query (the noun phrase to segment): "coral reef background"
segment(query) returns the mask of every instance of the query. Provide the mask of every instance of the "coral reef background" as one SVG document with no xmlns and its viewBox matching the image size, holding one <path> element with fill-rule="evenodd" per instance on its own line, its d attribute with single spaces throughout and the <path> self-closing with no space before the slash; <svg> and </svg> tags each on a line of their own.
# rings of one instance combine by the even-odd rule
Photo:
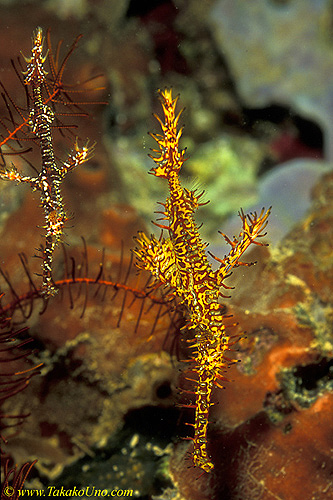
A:
<svg viewBox="0 0 333 500">
<path fill-rule="evenodd" d="M 103 74 L 100 100 L 108 100 L 110 105 L 97 107 L 87 121 L 77 120 L 81 137 L 97 141 L 95 157 L 67 178 L 63 189 L 67 210 L 75 216 L 66 236 L 66 251 L 79 265 L 82 260 L 82 235 L 88 245 L 89 271 L 96 277 L 105 247 L 105 272 L 122 281 L 126 275 L 132 239 L 138 230 L 155 231 L 150 223 L 158 201 L 165 198 L 164 184 L 159 189 L 147 173 L 152 166 L 147 154 L 154 143 L 146 134 L 156 128 L 151 113 L 159 111 L 155 90 L 170 85 L 186 105 L 183 147 L 188 147 L 190 158 L 184 165 L 184 181 L 204 188 L 211 202 L 197 214 L 216 255 L 225 255 L 217 229 L 233 236 L 227 218 L 242 209 L 273 204 L 268 237 L 271 247 L 247 258 L 259 263 L 245 273 L 240 269 L 231 276 L 232 298 L 224 304 L 247 333 L 237 354 L 243 362 L 229 370 L 227 389 L 214 393 L 217 403 L 209 434 L 210 450 L 217 472 L 200 478 L 186 458 L 189 445 L 178 438 L 188 435 L 181 423 L 190 419 L 174 406 L 186 397 L 177 393 L 180 360 L 187 354 L 177 335 L 177 318 L 157 312 L 157 305 L 148 310 L 135 328 L 141 307 L 139 300 L 130 307 L 131 298 L 123 305 L 124 295 L 90 293 L 86 306 L 84 292 L 75 291 L 73 309 L 66 291 L 51 301 L 44 315 L 39 315 L 41 304 L 36 302 L 27 324 L 38 351 L 34 361 L 44 363 L 41 376 L 34 377 L 28 389 L 11 400 L 11 412 L 31 412 L 17 435 L 8 442 L 8 452 L 17 463 L 38 459 L 30 480 L 30 487 L 41 488 L 50 485 L 133 488 L 137 498 L 172 499 L 327 499 L 333 490 L 332 395 L 333 182 L 330 146 L 332 33 L 331 1 L 274 0 L 246 2 L 222 0 L 188 1 L 56 1 L 1 2 L 0 77 L 17 103 L 25 99 L 9 61 L 20 53 L 29 54 L 31 33 L 37 26 L 50 27 L 52 40 L 64 39 L 64 51 L 79 32 L 84 35 L 66 71 L 69 80 L 82 81 L 97 73 Z M 30 286 L 17 254 L 26 253 L 32 277 L 40 264 L 31 259 L 40 238 L 42 219 L 37 200 L 23 188 L 0 182 L 1 264 L 19 295 Z M 64 257 L 60 248 L 54 257 L 57 280 L 64 277 Z M 132 269 L 127 282 L 138 287 L 137 276 Z M 10 297 L 7 284 L 2 279 L 1 288 Z M 67 149 L 60 136 L 58 147 Z"/>
</svg>

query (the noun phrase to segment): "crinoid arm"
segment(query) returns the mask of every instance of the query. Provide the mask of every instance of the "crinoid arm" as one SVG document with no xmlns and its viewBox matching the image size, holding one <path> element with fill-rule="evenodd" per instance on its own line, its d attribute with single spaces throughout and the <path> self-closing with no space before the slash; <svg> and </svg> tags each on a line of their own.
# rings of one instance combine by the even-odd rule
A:
<svg viewBox="0 0 333 500">
<path fill-rule="evenodd" d="M 13 500 L 17 500 L 20 498 L 22 489 L 26 480 L 37 461 L 28 462 L 24 463 L 21 467 L 16 466 L 10 467 L 10 460 L 6 459 L 4 464 L 3 479 L 1 493 L 1 499 L 11 498 Z"/>
<path fill-rule="evenodd" d="M 33 377 L 39 374 L 42 363 L 36 366 L 27 367 L 28 358 L 34 352 L 26 346 L 34 340 L 27 336 L 28 328 L 23 328 L 19 330 L 15 330 L 10 326 L 10 321 L 0 314 L 0 362 L 1 366 L 0 381 L 0 401 L 1 405 L 0 414 L 0 452 L 2 459 L 5 455 L 6 451 L 3 446 L 11 436 L 14 430 L 15 435 L 29 413 L 13 414 L 9 409 L 9 413 L 4 409 L 3 404 L 5 401 L 10 399 L 27 387 Z M 1 293 L 0 300 L 4 296 Z"/>
</svg>

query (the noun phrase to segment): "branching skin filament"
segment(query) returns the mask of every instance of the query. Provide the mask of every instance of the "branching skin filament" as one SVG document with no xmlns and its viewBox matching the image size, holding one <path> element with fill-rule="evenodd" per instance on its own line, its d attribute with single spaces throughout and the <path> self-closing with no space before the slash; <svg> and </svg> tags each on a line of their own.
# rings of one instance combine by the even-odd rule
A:
<svg viewBox="0 0 333 500">
<path fill-rule="evenodd" d="M 176 115 L 175 111 L 178 98 L 173 99 L 171 90 L 159 91 L 164 114 L 164 121 L 155 115 L 161 126 L 162 134 L 151 134 L 158 146 L 151 157 L 157 165 L 149 173 L 167 179 L 170 194 L 163 206 L 162 215 L 167 224 L 155 224 L 168 232 L 169 237 L 157 239 L 152 235 L 150 238 L 141 232 L 136 238 L 137 246 L 134 251 L 137 258 L 137 267 L 151 272 L 157 282 L 172 288 L 186 309 L 188 318 L 186 329 L 193 330 L 194 336 L 192 342 L 192 367 L 189 380 L 195 379 L 195 416 L 193 446 L 193 464 L 206 472 L 210 472 L 214 467 L 207 453 L 207 426 L 212 394 L 214 386 L 221 387 L 221 382 L 227 380 L 223 374 L 228 366 L 236 361 L 225 355 L 240 337 L 231 337 L 226 331 L 225 317 L 221 312 L 220 297 L 226 297 L 221 292 L 221 288 L 230 288 L 223 283 L 234 267 L 252 264 L 240 262 L 240 257 L 251 244 L 265 245 L 257 240 L 263 236 L 270 210 L 262 210 L 260 214 L 252 213 L 246 216 L 241 209 L 239 215 L 242 221 L 242 227 L 238 237 L 231 240 L 225 235 L 221 233 L 231 248 L 229 254 L 222 259 L 212 256 L 221 264 L 215 272 L 209 263 L 205 250 L 207 246 L 201 239 L 194 215 L 199 206 L 204 204 L 199 201 L 203 193 L 198 194 L 181 186 L 179 172 L 185 160 L 185 150 L 179 149 L 179 141 L 182 134 L 182 128 L 178 128 L 180 114 Z"/>
<path fill-rule="evenodd" d="M 18 172 L 14 165 L 1 171 L 0 179 L 29 184 L 33 191 L 39 191 L 45 220 L 45 243 L 42 252 L 42 276 L 44 293 L 49 296 L 56 293 L 52 277 L 52 264 L 54 249 L 62 238 L 64 226 L 68 219 L 61 194 L 60 186 L 66 174 L 91 158 L 94 146 L 89 146 L 88 142 L 83 146 L 79 146 L 77 140 L 72 151 L 65 162 L 60 162 L 56 159 L 51 127 L 55 117 L 54 112 L 48 103 L 54 99 L 60 88 L 60 79 L 52 89 L 46 83 L 46 77 L 47 73 L 44 68 L 44 64 L 48 56 L 48 51 L 43 56 L 43 47 L 44 41 L 42 29 L 37 27 L 37 31 L 33 34 L 31 56 L 27 57 L 23 56 L 27 64 L 27 69 L 23 72 L 25 85 L 31 89 L 32 108 L 27 121 L 17 127 L 17 131 L 24 125 L 28 126 L 38 144 L 41 155 L 41 168 L 39 174 L 34 177 L 25 176 Z M 8 136 L 15 138 L 15 130 Z M 6 139 L 0 145 L 4 144 Z"/>
</svg>

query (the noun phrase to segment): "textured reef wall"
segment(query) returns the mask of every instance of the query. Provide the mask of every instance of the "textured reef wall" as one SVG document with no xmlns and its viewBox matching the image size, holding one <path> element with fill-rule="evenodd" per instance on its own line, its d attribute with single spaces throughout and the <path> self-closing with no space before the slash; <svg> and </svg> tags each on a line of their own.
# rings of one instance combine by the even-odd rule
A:
<svg viewBox="0 0 333 500">
<path fill-rule="evenodd" d="M 327 157 L 331 162 L 333 157 L 331 131 L 332 127 L 332 85 L 331 76 L 333 65 L 333 51 L 331 41 L 331 5 L 329 0 L 296 0 L 283 2 L 272 0 L 263 3 L 259 0 L 248 2 L 240 0 L 224 0 L 216 2 L 212 10 L 210 19 L 221 51 L 226 57 L 241 96 L 249 107 L 264 107 L 273 103 L 289 107 L 306 118 L 314 119 L 324 130 Z"/>
</svg>

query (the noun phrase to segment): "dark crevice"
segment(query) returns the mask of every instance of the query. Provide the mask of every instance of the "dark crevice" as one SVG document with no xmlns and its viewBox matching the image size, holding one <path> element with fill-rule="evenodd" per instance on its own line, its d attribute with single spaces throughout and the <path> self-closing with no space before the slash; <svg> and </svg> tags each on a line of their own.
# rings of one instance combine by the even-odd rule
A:
<svg viewBox="0 0 333 500">
<path fill-rule="evenodd" d="M 317 363 L 313 363 L 302 366 L 297 366 L 291 369 L 284 370 L 282 376 L 282 388 L 286 398 L 288 401 L 297 403 L 301 407 L 307 408 L 311 406 L 322 393 L 333 390 L 333 359 L 323 358 Z"/>
<path fill-rule="evenodd" d="M 323 358 L 320 362 L 294 368 L 293 373 L 294 376 L 297 380 L 298 387 L 302 390 L 312 391 L 314 390 L 318 390 L 318 387 L 324 384 L 329 384 L 333 382 L 333 360 L 329 359 Z"/>
<path fill-rule="evenodd" d="M 126 15 L 127 18 L 134 17 L 139 17 L 147 15 L 150 12 L 161 5 L 166 4 L 173 3 L 169 0 L 130 0 Z"/>
</svg>

